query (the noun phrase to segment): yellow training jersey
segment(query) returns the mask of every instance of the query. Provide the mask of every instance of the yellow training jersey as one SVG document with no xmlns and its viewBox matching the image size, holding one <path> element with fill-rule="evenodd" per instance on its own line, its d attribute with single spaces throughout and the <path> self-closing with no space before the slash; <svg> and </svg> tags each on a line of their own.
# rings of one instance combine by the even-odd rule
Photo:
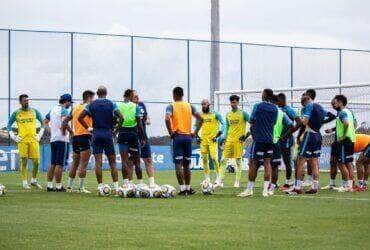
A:
<svg viewBox="0 0 370 250">
<path fill-rule="evenodd" d="M 218 112 L 214 112 L 210 111 L 210 112 L 201 114 L 203 120 L 203 124 L 202 124 L 200 136 L 201 136 L 202 142 L 207 144 L 212 142 L 212 139 L 215 138 L 219 131 L 223 131 L 223 128 L 224 123 L 222 117 Z M 222 127 L 220 127 L 220 123 L 221 125 Z"/>
<path fill-rule="evenodd" d="M 226 137 L 226 141 L 238 141 L 241 136 L 245 135 L 248 128 L 247 127 L 247 122 L 249 122 L 249 115 L 247 112 L 237 109 L 239 110 L 234 111 L 230 111 L 226 116 L 226 131 L 224 136 Z"/>
<path fill-rule="evenodd" d="M 12 128 L 12 124 L 13 125 L 15 121 L 17 123 L 18 131 L 18 137 L 20 137 L 22 142 L 27 142 L 34 141 L 36 138 L 36 130 L 38 126 L 37 120 L 38 121 L 42 124 L 42 116 L 40 112 L 35 109 L 31 108 L 27 109 L 28 110 L 20 109 L 16 110 L 11 116 L 9 120 L 7 128 L 9 132 Z"/>
</svg>

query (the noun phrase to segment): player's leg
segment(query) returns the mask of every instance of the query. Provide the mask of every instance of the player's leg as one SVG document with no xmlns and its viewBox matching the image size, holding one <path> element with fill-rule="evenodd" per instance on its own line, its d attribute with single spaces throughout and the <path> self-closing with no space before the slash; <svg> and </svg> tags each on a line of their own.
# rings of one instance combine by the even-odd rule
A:
<svg viewBox="0 0 370 250">
<path fill-rule="evenodd" d="M 183 162 L 184 176 L 185 184 L 186 194 L 189 195 L 195 194 L 195 189 L 194 191 L 191 187 L 191 171 L 190 167 L 192 152 L 192 138 L 189 136 L 185 136 L 183 140 Z"/>
<path fill-rule="evenodd" d="M 118 179 L 118 171 L 117 167 L 115 150 L 114 145 L 113 137 L 108 137 L 110 138 L 105 138 L 104 147 L 104 151 L 108 159 L 108 161 L 110 168 L 111 175 L 113 182 L 114 190 L 117 195 L 118 193 L 119 186 Z"/>
<path fill-rule="evenodd" d="M 257 176 L 258 162 L 259 161 L 258 154 L 255 153 L 258 151 L 258 146 L 256 146 L 256 142 L 253 142 L 250 149 L 249 166 L 248 176 L 248 180 L 247 187 L 242 193 L 238 194 L 239 197 L 248 197 L 253 195 L 253 191 L 255 183 L 255 180 Z"/>
<path fill-rule="evenodd" d="M 56 150 L 55 173 L 56 191 L 58 192 L 62 192 L 66 191 L 62 184 L 62 176 L 63 168 L 65 164 L 67 151 L 67 146 L 68 146 L 66 142 L 58 141 L 57 140 L 56 145 L 57 149 Z"/>
<path fill-rule="evenodd" d="M 220 167 L 219 166 L 218 149 L 218 144 L 216 141 L 209 146 L 210 158 L 212 161 L 214 168 L 216 176 L 216 182 L 218 182 L 219 178 L 219 172 Z"/>
<path fill-rule="evenodd" d="M 205 142 L 201 142 L 200 146 L 200 150 L 202 159 L 202 161 L 203 168 L 205 180 L 206 181 L 210 182 L 210 170 L 209 161 L 210 147 L 209 145 L 204 143 Z"/>
<path fill-rule="evenodd" d="M 234 156 L 236 160 L 236 171 L 234 187 L 240 188 L 240 182 L 242 169 L 242 165 L 243 147 L 243 143 L 241 142 L 237 142 L 235 143 L 234 144 Z"/>
<path fill-rule="evenodd" d="M 36 140 L 30 144 L 29 155 L 32 161 L 32 171 L 31 186 L 33 186 L 37 188 L 38 189 L 42 189 L 42 186 L 38 183 L 37 176 L 38 176 L 40 159 L 39 143 Z"/>
<path fill-rule="evenodd" d="M 279 187 L 278 186 L 278 183 L 279 167 L 281 164 L 282 152 L 279 143 L 275 143 L 273 148 L 273 152 L 271 164 L 271 181 L 268 192 L 269 195 L 273 195 L 274 193 L 275 188 Z"/>
<path fill-rule="evenodd" d="M 84 184 L 85 182 L 87 166 L 88 166 L 91 154 L 90 145 L 89 148 L 81 152 L 80 152 L 79 179 L 79 191 L 82 193 L 92 193 L 86 189 L 85 188 Z"/>
<path fill-rule="evenodd" d="M 172 151 L 173 155 L 173 161 L 175 165 L 175 172 L 179 187 L 179 195 L 185 195 L 186 192 L 185 188 L 185 184 L 183 166 L 183 149 L 179 135 L 175 135 L 173 139 Z"/>
<path fill-rule="evenodd" d="M 364 176 L 365 157 L 363 151 L 359 156 L 355 163 L 357 172 L 358 187 L 361 188 L 363 186 Z"/>
<path fill-rule="evenodd" d="M 141 146 L 138 135 L 133 133 L 132 133 L 130 137 L 129 144 L 130 151 L 132 152 L 132 160 L 134 164 L 135 168 L 135 172 L 138 182 L 138 184 L 143 184 L 143 176 L 142 171 L 140 158 L 141 152 Z"/>
<path fill-rule="evenodd" d="M 57 148 L 55 142 L 51 142 L 50 144 L 51 152 L 51 161 L 50 166 L 47 173 L 47 191 L 50 192 L 55 191 L 53 183 L 53 180 L 55 172 L 56 156 L 56 150 Z"/>
<path fill-rule="evenodd" d="M 263 149 L 259 151 L 262 152 L 263 152 L 263 156 L 264 174 L 264 180 L 262 196 L 266 197 L 269 195 L 268 191 L 270 184 L 272 168 L 271 164 L 271 160 L 273 156 L 274 149 L 274 145 L 269 143 L 264 143 L 263 145 Z M 278 151 L 276 155 L 280 155 Z"/>
<path fill-rule="evenodd" d="M 223 187 L 224 185 L 225 174 L 227 165 L 228 159 L 234 158 L 234 151 L 233 142 L 225 140 L 227 141 L 225 142 L 222 154 L 222 158 L 220 164 L 220 170 L 219 168 L 220 177 L 219 182 L 214 186 L 217 187 Z"/>
<path fill-rule="evenodd" d="M 75 150 L 74 149 L 73 155 L 73 159 L 69 172 L 69 177 L 68 181 L 67 190 L 68 192 L 72 192 L 73 190 L 74 179 L 75 179 L 78 167 L 80 163 L 80 153 L 75 152 Z"/>
<path fill-rule="evenodd" d="M 18 145 L 18 149 L 20 160 L 21 169 L 21 173 L 22 183 L 23 189 L 28 190 L 30 189 L 30 187 L 28 183 L 27 172 L 27 163 L 29 155 L 29 143 L 27 142 L 19 142 Z"/>
<path fill-rule="evenodd" d="M 293 145 L 294 141 L 293 137 L 285 141 L 281 141 L 280 144 L 280 148 L 282 156 L 283 161 L 285 166 L 286 174 L 286 180 L 284 186 L 283 184 L 283 189 L 285 189 L 289 188 L 292 184 L 291 175 L 292 177 L 292 167 L 293 149 Z"/>
<path fill-rule="evenodd" d="M 149 181 L 149 185 L 150 187 L 154 187 L 156 186 L 154 176 L 154 167 L 152 157 L 151 148 L 147 141 L 147 144 L 142 147 L 141 150 L 141 158 L 143 159 L 146 171 Z"/>
<path fill-rule="evenodd" d="M 368 179 L 370 172 L 370 157 L 367 157 L 364 162 L 364 174 L 363 189 L 364 191 L 367 190 L 368 184 Z"/>
<path fill-rule="evenodd" d="M 353 175 L 354 175 L 353 171 L 353 167 L 352 163 L 353 159 L 353 147 L 349 141 L 348 140 L 344 140 L 339 143 L 339 153 L 338 151 L 339 159 L 339 166 L 342 172 L 343 177 L 344 181 L 344 186 L 337 191 L 341 192 L 345 192 L 352 191 L 353 183 Z"/>
<path fill-rule="evenodd" d="M 95 163 L 95 172 L 98 185 L 98 191 L 101 187 L 102 188 L 103 177 L 102 176 L 102 160 L 103 154 L 101 153 L 94 153 Z"/>
</svg>

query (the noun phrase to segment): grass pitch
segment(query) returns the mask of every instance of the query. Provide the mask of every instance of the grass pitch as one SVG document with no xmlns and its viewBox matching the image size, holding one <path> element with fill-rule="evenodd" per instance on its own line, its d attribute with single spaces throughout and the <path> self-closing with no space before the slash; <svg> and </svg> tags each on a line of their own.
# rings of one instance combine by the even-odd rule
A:
<svg viewBox="0 0 370 250">
<path fill-rule="evenodd" d="M 216 249 L 274 249 L 308 248 L 315 249 L 370 249 L 370 192 L 341 194 L 329 191 L 322 191 L 316 196 L 287 197 L 277 190 L 275 197 L 262 198 L 261 193 L 261 173 L 255 191 L 255 196 L 251 198 L 239 198 L 235 196 L 243 189 L 231 188 L 234 176 L 229 174 L 226 181 L 227 187 L 216 191 L 213 196 L 205 196 L 199 192 L 199 185 L 203 176 L 201 171 L 194 171 L 193 176 L 193 183 L 198 192 L 194 197 L 177 197 L 173 199 L 124 199 L 116 197 L 99 197 L 95 194 L 85 195 L 74 193 L 48 193 L 44 191 L 33 191 L 26 192 L 21 190 L 20 173 L 6 173 L 0 175 L 0 182 L 6 185 L 8 192 L 6 196 L 0 198 L 0 249 L 37 249 L 41 248 L 68 249 L 124 248 L 129 249 L 197 249 L 201 248 Z M 157 172 L 156 181 L 161 184 L 171 184 L 175 186 L 176 180 L 173 171 Z M 91 191 L 96 189 L 95 174 L 89 171 L 86 185 Z M 321 174 L 321 184 L 325 186 L 328 182 L 328 174 Z M 107 183 L 111 182 L 109 172 L 104 172 L 104 179 Z M 44 175 L 40 179 L 44 187 L 46 178 Z M 246 183 L 245 173 L 243 173 L 243 188 Z M 64 181 L 68 180 L 64 174 Z M 280 173 L 283 179 L 284 173 Z"/>
</svg>

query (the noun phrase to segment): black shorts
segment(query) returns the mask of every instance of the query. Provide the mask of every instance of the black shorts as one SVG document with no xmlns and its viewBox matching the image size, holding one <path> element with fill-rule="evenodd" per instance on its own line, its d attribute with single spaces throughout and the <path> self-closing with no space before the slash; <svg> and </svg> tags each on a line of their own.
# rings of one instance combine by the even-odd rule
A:
<svg viewBox="0 0 370 250">
<path fill-rule="evenodd" d="M 348 163 L 353 162 L 354 156 L 354 143 L 348 138 L 346 138 L 346 139 L 340 142 L 338 142 L 338 162 L 341 163 Z"/>
<path fill-rule="evenodd" d="M 275 143 L 277 144 L 273 144 L 273 153 L 271 162 L 271 166 L 273 167 L 277 167 L 281 165 L 281 151 L 279 143 Z"/>
<path fill-rule="evenodd" d="M 68 158 L 68 143 L 63 141 L 56 141 L 50 143 L 51 151 L 51 164 L 55 166 L 58 165 L 63 167 L 66 163 Z"/>
<path fill-rule="evenodd" d="M 74 136 L 72 139 L 72 144 L 73 152 L 77 154 L 78 154 L 84 151 L 89 150 L 90 150 L 91 146 L 91 135 L 77 135 L 79 136 Z"/>
<path fill-rule="evenodd" d="M 273 143 L 267 143 L 257 142 L 253 142 L 251 147 L 250 156 L 251 159 L 255 159 L 259 160 L 269 158 L 271 159 L 273 155 Z"/>
<path fill-rule="evenodd" d="M 332 143 L 331 146 L 331 158 L 338 158 L 338 145 L 337 141 L 336 141 Z"/>
</svg>

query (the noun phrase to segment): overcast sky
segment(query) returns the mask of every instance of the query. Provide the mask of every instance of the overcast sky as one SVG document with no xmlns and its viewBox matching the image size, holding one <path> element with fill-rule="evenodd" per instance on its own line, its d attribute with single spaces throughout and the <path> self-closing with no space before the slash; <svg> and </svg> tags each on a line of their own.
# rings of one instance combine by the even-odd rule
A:
<svg viewBox="0 0 370 250">
<path fill-rule="evenodd" d="M 159 36 L 183 37 L 190 38 L 209 39 L 210 7 L 210 0 L 63 0 L 0 0 L 0 27 L 7 28 L 77 31 L 88 32 L 104 32 Z M 220 0 L 221 28 L 221 40 L 230 40 L 250 42 L 307 46 L 340 47 L 362 49 L 370 49 L 370 1 L 366 0 Z"/>
</svg>

